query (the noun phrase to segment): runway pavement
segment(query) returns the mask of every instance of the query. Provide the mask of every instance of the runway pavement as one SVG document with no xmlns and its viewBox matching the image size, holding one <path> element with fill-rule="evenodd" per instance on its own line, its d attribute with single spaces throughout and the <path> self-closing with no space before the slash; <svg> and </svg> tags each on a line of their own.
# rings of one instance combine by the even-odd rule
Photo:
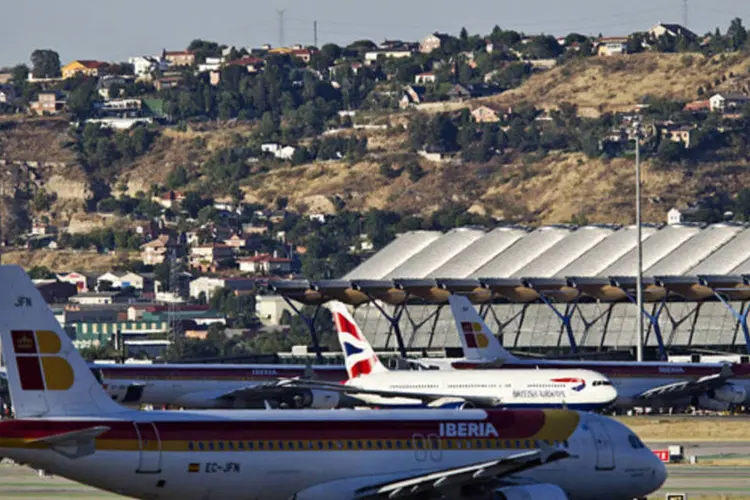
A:
<svg viewBox="0 0 750 500">
<path fill-rule="evenodd" d="M 665 498 L 664 495 L 668 493 L 687 493 L 689 498 L 704 495 L 716 496 L 725 495 L 738 498 L 750 498 L 750 467 L 732 467 L 689 465 L 668 466 L 668 478 L 663 488 L 652 496 L 652 498 Z"/>
<path fill-rule="evenodd" d="M 11 464 L 7 461 L 3 461 L 0 465 L 0 497 L 4 500 L 36 499 L 43 500 L 79 498 L 89 500 L 121 499 L 125 497 L 105 493 L 99 490 L 57 477 L 50 477 L 40 478 L 37 472 L 29 468 Z"/>
</svg>

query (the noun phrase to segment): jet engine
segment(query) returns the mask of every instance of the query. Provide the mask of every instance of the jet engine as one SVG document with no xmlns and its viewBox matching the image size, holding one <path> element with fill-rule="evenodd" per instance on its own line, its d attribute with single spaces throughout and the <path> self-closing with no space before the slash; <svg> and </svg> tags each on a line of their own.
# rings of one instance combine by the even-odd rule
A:
<svg viewBox="0 0 750 500">
<path fill-rule="evenodd" d="M 716 411 L 724 411 L 728 410 L 731 404 L 738 404 L 743 403 L 746 399 L 747 395 L 744 387 L 729 383 L 718 388 L 708 391 L 698 397 L 698 406 L 701 408 Z"/>
<path fill-rule="evenodd" d="M 728 383 L 712 391 L 709 391 L 709 395 L 714 399 L 725 402 L 735 404 L 743 403 L 746 399 L 747 394 L 745 388 L 741 386 L 729 383 Z"/>
<path fill-rule="evenodd" d="M 552 484 L 535 484 L 533 485 L 517 486 L 500 488 L 495 490 L 493 499 L 498 500 L 567 500 L 568 498 L 565 492 L 559 486 Z"/>
<path fill-rule="evenodd" d="M 339 405 L 340 399 L 339 392 L 314 389 L 301 391 L 294 396 L 295 404 L 296 408 L 325 409 L 334 409 Z"/>
</svg>

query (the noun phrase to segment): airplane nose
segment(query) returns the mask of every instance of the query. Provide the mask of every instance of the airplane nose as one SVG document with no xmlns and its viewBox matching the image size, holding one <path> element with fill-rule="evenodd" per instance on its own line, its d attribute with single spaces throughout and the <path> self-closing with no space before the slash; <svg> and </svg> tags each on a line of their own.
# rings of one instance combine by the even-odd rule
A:
<svg viewBox="0 0 750 500">
<path fill-rule="evenodd" d="M 652 454 L 652 469 L 653 487 L 653 491 L 655 491 L 662 487 L 666 480 L 668 475 L 666 466 L 659 458 Z"/>
</svg>

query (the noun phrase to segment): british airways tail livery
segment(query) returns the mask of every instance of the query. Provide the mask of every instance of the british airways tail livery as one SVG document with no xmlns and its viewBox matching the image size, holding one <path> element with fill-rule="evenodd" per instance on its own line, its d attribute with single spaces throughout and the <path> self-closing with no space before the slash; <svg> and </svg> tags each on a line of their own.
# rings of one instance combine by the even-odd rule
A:
<svg viewBox="0 0 750 500">
<path fill-rule="evenodd" d="M 344 304 L 337 302 L 333 302 L 330 307 L 337 331 L 339 342 L 345 357 L 345 363 L 349 379 L 355 379 L 361 376 L 388 371 L 377 356 Z"/>
<path fill-rule="evenodd" d="M 59 325 L 24 271 L 18 266 L 0 266 L 0 341 L 16 418 L 0 421 L 0 456 L 111 492 L 138 499 L 227 500 L 255 499 L 260 500 L 380 500 L 409 497 L 417 490 L 421 498 L 458 497 L 460 491 L 511 498 L 545 498 L 583 500 L 606 498 L 622 500 L 645 496 L 661 487 L 666 478 L 666 468 L 627 427 L 606 417 L 562 410 L 313 411 L 133 411 L 111 401 Z"/>
</svg>

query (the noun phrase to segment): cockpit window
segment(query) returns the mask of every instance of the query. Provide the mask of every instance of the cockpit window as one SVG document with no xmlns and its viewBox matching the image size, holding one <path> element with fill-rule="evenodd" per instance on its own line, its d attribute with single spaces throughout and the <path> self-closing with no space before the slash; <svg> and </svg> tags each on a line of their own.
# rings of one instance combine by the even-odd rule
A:
<svg viewBox="0 0 750 500">
<path fill-rule="evenodd" d="M 633 435 L 629 435 L 628 438 L 630 444 L 632 448 L 636 449 L 640 449 L 645 448 L 645 446 L 637 436 Z"/>
<path fill-rule="evenodd" d="M 611 381 L 607 380 L 598 380 L 593 382 L 593 386 L 612 386 L 612 385 Z"/>
</svg>

